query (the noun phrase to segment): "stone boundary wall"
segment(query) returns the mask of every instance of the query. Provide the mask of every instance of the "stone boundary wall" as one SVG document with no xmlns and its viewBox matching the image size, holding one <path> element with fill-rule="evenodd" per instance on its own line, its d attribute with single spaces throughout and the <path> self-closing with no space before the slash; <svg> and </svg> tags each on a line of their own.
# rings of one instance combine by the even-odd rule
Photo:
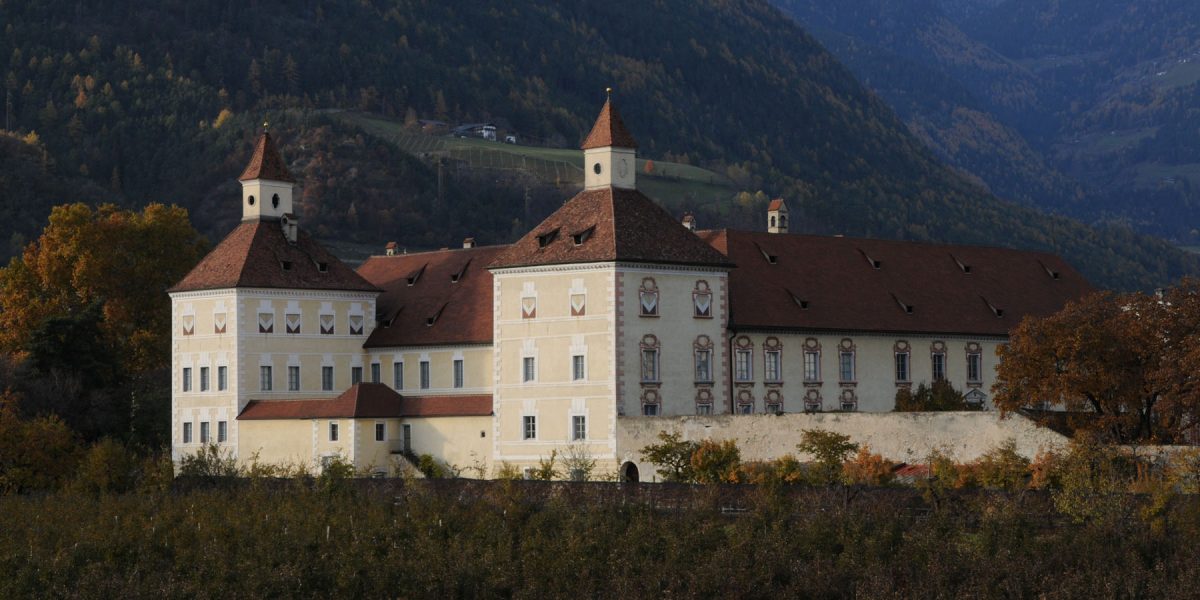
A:
<svg viewBox="0 0 1200 600">
<path fill-rule="evenodd" d="M 982 412 L 872 413 L 788 413 L 780 415 L 724 415 L 668 417 L 619 417 L 617 425 L 618 461 L 630 461 L 637 465 L 644 481 L 650 481 L 656 468 L 640 459 L 640 448 L 659 442 L 657 436 L 660 431 L 681 432 L 685 440 L 736 440 L 743 460 L 767 460 L 791 453 L 804 460 L 795 449 L 804 429 L 822 429 L 848 435 L 854 443 L 870 446 L 872 451 L 896 462 L 923 463 L 932 448 L 942 448 L 958 462 L 970 462 L 1009 439 L 1015 440 L 1018 452 L 1031 459 L 1041 450 L 1065 447 L 1067 438 L 1016 414 L 1001 420 L 997 412 Z"/>
</svg>

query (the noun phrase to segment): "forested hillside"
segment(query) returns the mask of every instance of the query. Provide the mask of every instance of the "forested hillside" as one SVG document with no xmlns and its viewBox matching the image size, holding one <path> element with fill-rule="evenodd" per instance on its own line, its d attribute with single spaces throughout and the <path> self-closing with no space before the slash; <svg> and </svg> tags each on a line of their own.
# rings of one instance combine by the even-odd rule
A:
<svg viewBox="0 0 1200 600">
<path fill-rule="evenodd" d="M 1195 110 L 1200 69 L 1200 45 L 1195 34 L 1200 24 L 1200 5 L 1182 0 L 950 0 L 838 2 L 831 0 L 773 0 L 803 24 L 899 113 L 911 130 L 944 159 L 983 181 L 999 196 L 1070 215 L 1090 223 L 1117 222 L 1188 245 L 1200 243 L 1200 161 L 1192 156 L 1200 139 L 1200 118 Z"/>
<path fill-rule="evenodd" d="M 895 115 L 798 26 L 761 1 L 562 3 L 526 0 L 485 8 L 411 0 L 212 3 L 70 2 L 0 4 L 0 60 L 5 60 L 6 126 L 22 137 L 35 130 L 61 184 L 71 191 L 77 178 L 133 207 L 155 200 L 186 205 L 201 231 L 220 237 L 237 216 L 235 178 L 262 119 L 269 119 L 304 187 L 300 211 L 321 236 L 378 244 L 396 238 L 416 247 L 452 244 L 468 233 L 486 243 L 510 240 L 572 191 L 537 185 L 516 174 L 459 173 L 440 182 L 435 167 L 325 114 L 323 110 L 354 109 L 405 120 L 494 121 L 550 146 L 571 147 L 585 134 L 609 84 L 646 157 L 697 164 L 728 176 L 739 190 L 788 197 L 802 231 L 993 244 L 1056 251 L 1102 286 L 1148 288 L 1199 270 L 1194 259 L 1122 228 L 1095 229 L 998 200 L 972 181 L 941 164 Z M 22 223 L 40 221 L 50 204 L 76 199 L 49 188 L 16 210 L 15 233 L 30 236 Z M 703 226 L 739 225 L 762 208 L 751 192 L 740 211 L 702 210 Z"/>
</svg>

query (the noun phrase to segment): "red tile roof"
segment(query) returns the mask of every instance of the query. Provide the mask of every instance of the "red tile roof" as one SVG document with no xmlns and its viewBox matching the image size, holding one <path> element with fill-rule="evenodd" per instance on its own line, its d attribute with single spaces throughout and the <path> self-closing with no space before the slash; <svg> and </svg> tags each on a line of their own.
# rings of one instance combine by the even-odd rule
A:
<svg viewBox="0 0 1200 600">
<path fill-rule="evenodd" d="M 404 396 L 402 407 L 402 416 L 407 417 L 473 416 L 492 416 L 493 400 L 492 395 L 471 395 L 469 396 L 428 396 L 424 397 Z"/>
<path fill-rule="evenodd" d="M 373 256 L 358 268 L 358 274 L 384 291 L 377 300 L 378 325 L 365 343 L 365 347 L 491 343 L 493 334 L 492 276 L 486 267 L 508 246 L 489 246 L 389 256 Z"/>
<path fill-rule="evenodd" d="M 584 150 L 611 146 L 620 148 L 637 149 L 637 143 L 625 126 L 610 97 L 604 105 L 591 131 L 580 147 Z"/>
<path fill-rule="evenodd" d="M 768 211 L 774 211 L 778 210 L 783 207 L 785 201 L 781 198 L 777 198 L 770 201 L 770 203 L 768 207 Z"/>
<path fill-rule="evenodd" d="M 298 234 L 296 243 L 289 243 L 278 221 L 256 221 L 244 221 L 236 228 L 174 287 L 171 292 L 242 287 L 360 291 L 379 291 L 376 287 L 366 281 L 301 230 Z"/>
<path fill-rule="evenodd" d="M 732 265 L 727 258 L 702 241 L 672 216 L 639 191 L 607 187 L 582 191 L 500 255 L 493 264 L 492 268 L 540 265 L 584 263 L 617 261 L 726 267 Z"/>
<path fill-rule="evenodd" d="M 240 182 L 255 179 L 262 179 L 294 183 L 295 181 L 278 151 L 273 139 L 265 130 L 257 141 L 254 152 L 248 165 L 239 178 Z"/>
<path fill-rule="evenodd" d="M 337 397 L 329 399 L 279 400 L 251 400 L 237 418 L 241 420 L 312 419 L 317 418 L 393 418 L 403 416 L 402 396 L 386 385 L 377 383 L 360 383 L 352 386 Z"/>
<path fill-rule="evenodd" d="M 729 276 L 731 329 L 861 331 L 988 335 L 1005 336 L 1026 315 L 1048 315 L 1061 309 L 1065 303 L 1094 291 L 1091 285 L 1065 261 L 1052 254 L 996 248 L 848 238 L 722 230 L 699 232 L 699 236 L 738 264 Z"/>
<path fill-rule="evenodd" d="M 447 396 L 402 396 L 386 385 L 375 383 L 361 383 L 353 386 L 335 398 L 328 399 L 276 400 L 251 400 L 238 416 L 237 420 L 270 420 L 344 418 L 390 418 L 413 417 L 468 416 L 491 416 L 493 403 L 491 395 Z"/>
</svg>

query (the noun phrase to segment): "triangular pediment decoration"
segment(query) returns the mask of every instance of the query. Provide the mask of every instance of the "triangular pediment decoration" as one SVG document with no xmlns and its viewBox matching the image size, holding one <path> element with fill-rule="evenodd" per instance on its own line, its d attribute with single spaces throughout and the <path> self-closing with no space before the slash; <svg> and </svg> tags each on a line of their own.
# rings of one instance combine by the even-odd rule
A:
<svg viewBox="0 0 1200 600">
<path fill-rule="evenodd" d="M 258 318 L 259 333 L 273 333 L 273 329 L 274 317 L 273 313 L 259 313 Z"/>
<path fill-rule="evenodd" d="M 195 319 L 194 315 L 187 315 L 182 317 L 182 323 L 183 335 L 193 335 L 195 326 Z"/>
<path fill-rule="evenodd" d="M 586 294 L 573 294 L 570 298 L 572 316 L 581 316 L 585 314 L 586 308 Z"/>
<path fill-rule="evenodd" d="M 521 300 L 522 314 L 522 318 L 529 319 L 536 317 L 536 297 L 523 297 Z"/>
<path fill-rule="evenodd" d="M 321 333 L 325 335 L 332 335 L 335 331 L 335 317 L 331 314 L 320 315 L 321 329 Z"/>
<path fill-rule="evenodd" d="M 349 321 L 350 331 L 351 335 L 359 335 L 363 334 L 363 327 L 364 317 L 356 315 L 354 316 L 350 316 Z"/>
<path fill-rule="evenodd" d="M 640 297 L 642 314 L 649 315 L 653 315 L 657 314 L 658 300 L 658 291 L 640 291 Z"/>
<path fill-rule="evenodd" d="M 226 332 L 227 321 L 225 313 L 216 313 L 214 316 L 214 333 L 221 334 L 227 333 Z"/>
<path fill-rule="evenodd" d="M 286 314 L 286 328 L 288 334 L 299 334 L 301 331 L 301 315 L 297 314 Z"/>
<path fill-rule="evenodd" d="M 975 388 L 965 394 L 963 399 L 970 404 L 982 404 L 987 398 L 986 394 L 979 389 Z"/>
</svg>

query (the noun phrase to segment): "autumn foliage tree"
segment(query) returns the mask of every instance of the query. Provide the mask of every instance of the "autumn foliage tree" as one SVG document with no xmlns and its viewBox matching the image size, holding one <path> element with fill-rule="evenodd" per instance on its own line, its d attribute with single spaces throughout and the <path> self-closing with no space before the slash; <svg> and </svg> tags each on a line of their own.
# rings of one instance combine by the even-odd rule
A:
<svg viewBox="0 0 1200 600">
<path fill-rule="evenodd" d="M 1053 316 L 1025 319 L 1012 334 L 1009 343 L 997 349 L 1000 359 L 993 401 L 1002 414 L 1047 405 L 1071 412 L 1074 426 L 1097 432 L 1116 442 L 1147 441 L 1170 444 L 1184 439 L 1200 426 L 1200 388 L 1193 377 L 1200 365 L 1200 282 L 1184 281 L 1181 285 L 1158 295 L 1098 293 L 1071 303 Z"/>
</svg>

